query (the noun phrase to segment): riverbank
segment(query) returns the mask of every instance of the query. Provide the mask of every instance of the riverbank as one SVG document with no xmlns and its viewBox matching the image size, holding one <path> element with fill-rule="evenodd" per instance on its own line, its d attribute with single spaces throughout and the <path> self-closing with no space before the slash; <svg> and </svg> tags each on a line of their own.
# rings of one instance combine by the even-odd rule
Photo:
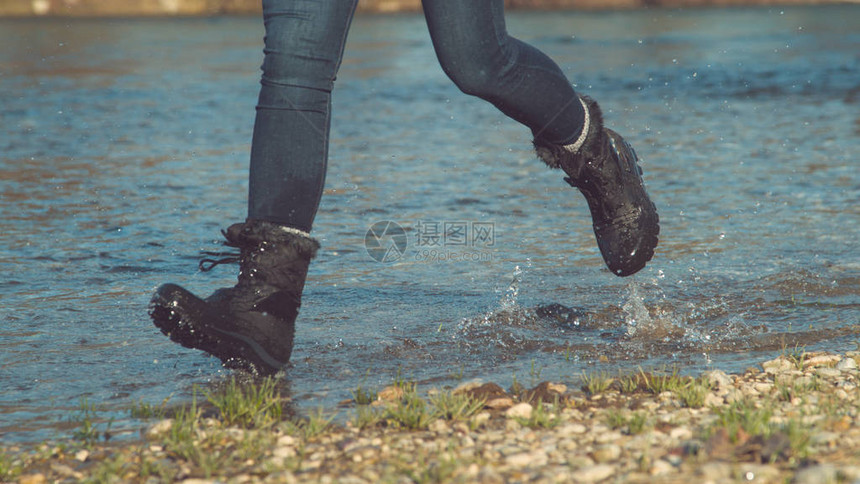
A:
<svg viewBox="0 0 860 484">
<path fill-rule="evenodd" d="M 260 10 L 260 0 L 143 0 L 139 1 L 117 0 L 7 0 L 0 3 L 0 17 L 61 16 L 104 17 L 127 16 L 162 16 L 169 15 L 194 16 L 258 14 Z M 838 3 L 857 3 L 856 0 L 632 0 L 506 0 L 509 9 L 623 9 L 649 7 L 682 7 L 760 5 L 808 5 Z M 421 7 L 420 0 L 360 0 L 359 11 L 380 13 L 418 11 Z"/>
<path fill-rule="evenodd" d="M 74 438 L 64 442 L 45 443 L 33 449 L 0 448 L 0 480 L 26 483 L 90 481 L 97 482 L 340 482 L 344 483 L 411 482 L 679 482 L 721 482 L 800 483 L 850 482 L 860 479 L 860 389 L 860 351 L 843 354 L 808 354 L 797 348 L 740 375 L 728 375 L 716 369 L 693 379 L 670 371 L 639 371 L 621 375 L 585 374 L 576 382 L 541 383 L 528 390 L 518 386 L 505 390 L 493 384 L 464 383 L 454 390 L 425 391 L 402 379 L 379 391 L 359 387 L 341 411 L 350 416 L 344 425 L 331 425 L 331 417 L 318 413 L 301 418 L 285 416 L 274 379 L 249 386 L 234 382 L 177 410 L 142 405 L 133 410 L 138 416 L 151 418 L 139 438 L 107 442 L 94 410 L 85 405 L 75 421 Z"/>
</svg>

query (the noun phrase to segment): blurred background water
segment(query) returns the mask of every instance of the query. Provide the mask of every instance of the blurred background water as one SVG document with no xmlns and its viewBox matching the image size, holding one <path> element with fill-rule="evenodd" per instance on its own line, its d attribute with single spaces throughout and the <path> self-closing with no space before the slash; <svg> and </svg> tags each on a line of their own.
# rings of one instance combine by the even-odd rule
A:
<svg viewBox="0 0 860 484">
<path fill-rule="evenodd" d="M 557 60 L 579 89 L 601 101 L 608 125 L 623 133 L 639 152 L 650 192 L 661 213 L 661 241 L 652 264 L 634 277 L 620 280 L 605 269 L 595 244 L 585 200 L 533 156 L 528 131 L 483 102 L 460 94 L 439 69 L 420 15 L 356 17 L 335 94 L 332 147 L 326 190 L 314 231 L 324 247 L 310 271 L 291 365 L 283 377 L 299 409 L 320 406 L 331 412 L 359 385 L 381 388 L 399 372 L 425 389 L 477 378 L 504 385 L 557 379 L 575 385 L 581 372 L 675 365 L 688 374 L 711 368 L 739 371 L 788 348 L 843 350 L 856 348 L 860 310 L 860 38 L 858 5 L 819 7 L 509 13 L 509 32 L 539 47 Z M 0 439 L 7 443 L 64 436 L 68 414 L 85 398 L 114 416 L 113 429 L 136 429 L 126 410 L 135 402 L 188 401 L 194 384 L 205 387 L 229 375 L 216 360 L 168 341 L 148 320 L 149 295 L 162 282 L 178 282 L 203 295 L 235 281 L 235 270 L 225 265 L 210 273 L 197 272 L 198 251 L 218 249 L 219 229 L 244 218 L 248 153 L 261 53 L 262 26 L 257 18 L 118 20 L 0 20 L 0 356 Z M 404 228 L 407 246 L 379 263 L 365 249 L 367 230 L 379 220 Z"/>
</svg>

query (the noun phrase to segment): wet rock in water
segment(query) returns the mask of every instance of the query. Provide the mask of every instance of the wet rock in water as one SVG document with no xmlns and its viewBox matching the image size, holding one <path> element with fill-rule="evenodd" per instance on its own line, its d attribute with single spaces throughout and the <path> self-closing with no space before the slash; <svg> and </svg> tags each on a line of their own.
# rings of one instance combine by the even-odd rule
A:
<svg viewBox="0 0 860 484">
<path fill-rule="evenodd" d="M 544 305 L 536 307 L 534 311 L 536 316 L 539 318 L 551 321 L 567 329 L 585 328 L 585 323 L 588 322 L 587 313 L 583 308 L 572 308 L 556 303 Z"/>
</svg>

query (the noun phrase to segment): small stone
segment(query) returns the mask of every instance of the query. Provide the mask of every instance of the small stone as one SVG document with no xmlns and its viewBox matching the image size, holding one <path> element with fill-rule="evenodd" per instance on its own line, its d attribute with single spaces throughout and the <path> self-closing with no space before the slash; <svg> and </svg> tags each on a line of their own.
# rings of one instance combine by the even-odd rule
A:
<svg viewBox="0 0 860 484">
<path fill-rule="evenodd" d="M 378 401 L 385 402 L 392 402 L 400 399 L 404 396 L 404 391 L 402 387 L 394 385 L 391 385 L 378 392 L 377 397 Z"/>
<path fill-rule="evenodd" d="M 725 402 L 724 398 L 720 396 L 716 395 L 712 393 L 709 393 L 705 395 L 704 403 L 704 407 L 708 408 L 709 407 L 715 407 L 722 406 Z"/>
<path fill-rule="evenodd" d="M 729 404 L 739 401 L 743 401 L 745 396 L 743 392 L 739 390 L 732 390 L 725 395 L 725 402 Z"/>
<path fill-rule="evenodd" d="M 291 446 L 281 446 L 275 448 L 272 452 L 273 458 L 282 460 L 293 457 L 297 455 L 295 448 Z"/>
<path fill-rule="evenodd" d="M 621 431 L 597 431 L 598 426 L 596 426 L 591 429 L 595 434 L 594 439 L 595 443 L 600 444 L 605 444 L 614 442 L 619 441 L 622 437 Z"/>
<path fill-rule="evenodd" d="M 747 463 L 749 464 L 742 464 L 740 468 L 740 474 L 746 482 L 781 482 L 779 467 L 775 466 Z"/>
<path fill-rule="evenodd" d="M 675 471 L 675 467 L 670 463 L 664 460 L 660 459 L 653 463 L 653 464 L 649 470 L 650 474 L 655 476 L 664 475 Z"/>
<path fill-rule="evenodd" d="M 613 462 L 620 458 L 622 451 L 620 446 L 613 444 L 607 444 L 599 447 L 594 450 L 591 455 L 595 462 L 602 463 Z"/>
<path fill-rule="evenodd" d="M 46 476 L 40 473 L 32 474 L 22 476 L 18 479 L 19 484 L 42 484 L 46 482 Z"/>
<path fill-rule="evenodd" d="M 505 480 L 502 475 L 490 466 L 486 466 L 479 471 L 475 481 L 485 484 L 503 484 Z"/>
<path fill-rule="evenodd" d="M 829 366 L 831 367 L 837 364 L 843 358 L 839 355 L 829 354 L 821 354 L 817 355 L 809 356 L 803 360 L 803 365 L 804 369 L 811 367 Z"/>
<path fill-rule="evenodd" d="M 707 380 L 713 388 L 730 388 L 732 385 L 732 380 L 724 371 L 720 370 L 714 370 L 709 372 L 704 375 Z"/>
<path fill-rule="evenodd" d="M 782 357 L 775 358 L 777 359 L 767 361 L 762 363 L 762 367 L 767 374 L 773 375 L 787 371 L 792 368 L 792 364 L 786 358 Z"/>
<path fill-rule="evenodd" d="M 697 472 L 701 476 L 703 481 L 713 482 L 731 478 L 733 474 L 732 464 L 719 462 L 711 462 L 703 464 L 699 467 Z"/>
<path fill-rule="evenodd" d="M 595 483 L 606 479 L 610 477 L 615 473 L 615 467 L 607 464 L 598 464 L 587 467 L 575 471 L 572 476 L 574 482 L 583 483 Z"/>
<path fill-rule="evenodd" d="M 531 417 L 533 409 L 532 405 L 524 402 L 515 405 L 509 408 L 504 414 L 509 418 L 522 418 L 527 419 Z"/>
<path fill-rule="evenodd" d="M 753 384 L 753 388 L 754 388 L 756 392 L 766 394 L 770 392 L 773 388 L 773 384 L 769 382 L 758 382 Z"/>
<path fill-rule="evenodd" d="M 294 446 L 296 442 L 296 440 L 293 436 L 289 435 L 284 435 L 280 437 L 279 437 L 277 441 L 277 445 L 280 446 Z"/>
<path fill-rule="evenodd" d="M 838 378 L 842 376 L 842 371 L 838 369 L 829 367 L 822 367 L 816 369 L 815 373 L 818 377 L 825 378 Z"/>
<path fill-rule="evenodd" d="M 845 358 L 841 360 L 836 364 L 836 369 L 843 371 L 845 371 L 857 369 L 858 366 L 856 360 L 853 358 Z"/>
<path fill-rule="evenodd" d="M 455 388 L 452 392 L 454 394 L 458 394 L 470 392 L 476 389 L 483 384 L 479 381 L 470 381 L 462 383 Z"/>
<path fill-rule="evenodd" d="M 538 451 L 536 452 L 522 453 L 517 453 L 507 456 L 505 459 L 506 464 L 512 467 L 519 467 L 534 466 L 534 467 L 547 465 L 548 457 L 546 453 Z"/>
<path fill-rule="evenodd" d="M 172 427 L 173 423 L 173 419 L 166 419 L 158 422 L 151 426 L 146 432 L 146 437 L 152 439 L 156 439 L 161 436 L 169 432 Z"/>
<path fill-rule="evenodd" d="M 442 419 L 437 419 L 429 424 L 428 429 L 429 431 L 437 433 L 449 433 L 450 429 L 449 425 Z"/>
<path fill-rule="evenodd" d="M 584 434 L 588 430 L 584 425 L 577 423 L 568 423 L 556 429 L 556 434 L 563 437 L 568 436 L 572 436 Z"/>
<path fill-rule="evenodd" d="M 514 404 L 513 400 L 509 397 L 500 397 L 487 401 L 484 406 L 489 409 L 498 410 L 506 409 L 512 407 Z"/>
<path fill-rule="evenodd" d="M 88 458 L 90 454 L 90 452 L 89 451 L 84 449 L 79 451 L 75 453 L 75 459 L 81 462 L 85 462 Z"/>
<path fill-rule="evenodd" d="M 76 471 L 69 466 L 64 464 L 54 463 L 51 466 L 51 470 L 55 473 L 60 475 L 64 477 L 79 480 L 83 479 L 84 475 L 81 473 Z"/>
<path fill-rule="evenodd" d="M 816 446 L 825 446 L 830 447 L 835 445 L 840 436 L 836 432 L 823 431 L 822 432 L 818 432 L 812 435 L 810 439 L 810 444 Z"/>
<path fill-rule="evenodd" d="M 685 427 L 678 427 L 672 429 L 669 434 L 670 438 L 677 440 L 684 440 L 692 438 L 692 432 L 689 428 Z"/>
<path fill-rule="evenodd" d="M 489 412 L 481 412 L 472 417 L 471 421 L 474 427 L 477 428 L 485 424 L 490 420 L 491 416 Z"/>
<path fill-rule="evenodd" d="M 827 484 L 835 482 L 838 482 L 838 471 L 835 466 L 828 464 L 823 464 L 804 468 L 798 471 L 797 471 L 792 482 L 795 484 Z"/>
<path fill-rule="evenodd" d="M 580 469 L 590 467 L 595 465 L 595 463 L 590 457 L 582 455 L 573 455 L 568 462 L 569 466 L 573 468 Z"/>
</svg>

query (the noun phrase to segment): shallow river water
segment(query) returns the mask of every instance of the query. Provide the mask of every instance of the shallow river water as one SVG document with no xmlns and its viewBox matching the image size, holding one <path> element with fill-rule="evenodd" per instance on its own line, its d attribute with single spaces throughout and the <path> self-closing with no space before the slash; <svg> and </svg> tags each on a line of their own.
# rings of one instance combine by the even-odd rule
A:
<svg viewBox="0 0 860 484">
<path fill-rule="evenodd" d="M 320 407 L 332 412 L 359 385 L 380 389 L 399 373 L 425 389 L 478 378 L 506 385 L 556 379 L 575 385 L 581 372 L 676 366 L 688 374 L 715 367 L 736 372 L 789 348 L 848 350 L 860 340 L 860 5 L 805 8 L 654 10 L 607 13 L 509 13 L 509 31 L 556 58 L 578 88 L 601 101 L 607 122 L 636 146 L 662 223 L 660 246 L 651 265 L 634 277 L 620 280 L 605 269 L 595 244 L 585 200 L 533 156 L 528 132 L 482 101 L 460 94 L 438 67 L 420 15 L 360 16 L 355 21 L 334 98 L 333 135 L 326 190 L 314 231 L 324 247 L 309 274 L 292 363 L 283 377 L 299 410 Z M 205 388 L 229 375 L 214 359 L 171 343 L 149 321 L 146 305 L 158 284 L 174 281 L 204 295 L 235 280 L 235 268 L 225 265 L 205 274 L 196 270 L 200 251 L 218 249 L 221 228 L 244 218 L 248 152 L 261 53 L 262 27 L 256 18 L 131 20 L 0 20 L 0 438 L 4 443 L 62 436 L 82 398 L 108 412 L 114 429 L 136 429 L 126 410 L 135 402 L 188 401 L 196 384 Z M 389 229 L 381 252 L 367 236 L 370 227 Z"/>
</svg>

